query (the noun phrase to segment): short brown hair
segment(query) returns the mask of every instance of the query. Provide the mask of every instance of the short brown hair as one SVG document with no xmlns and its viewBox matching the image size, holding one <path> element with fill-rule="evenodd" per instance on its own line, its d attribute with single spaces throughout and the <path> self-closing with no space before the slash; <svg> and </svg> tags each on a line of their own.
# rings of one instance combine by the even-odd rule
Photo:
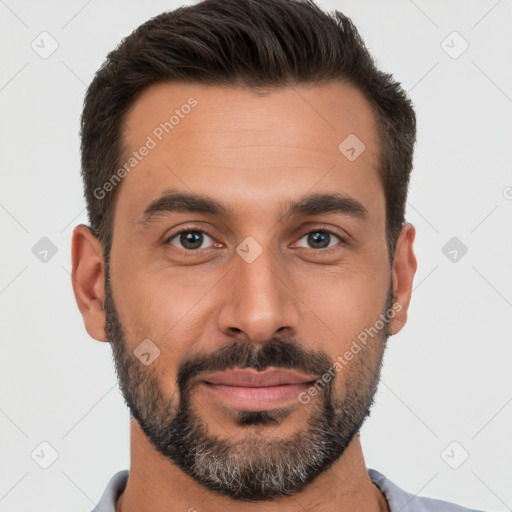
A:
<svg viewBox="0 0 512 512">
<path fill-rule="evenodd" d="M 100 200 L 94 191 L 106 183 L 119 166 L 123 150 L 123 124 L 126 113 L 145 89 L 158 82 L 183 81 L 212 85 L 224 85 L 257 88 L 310 84 L 333 79 L 352 84 L 364 94 L 375 112 L 380 140 L 380 176 L 386 200 L 386 239 L 391 263 L 403 223 L 416 134 L 416 119 L 412 105 L 405 92 L 391 74 L 378 70 L 356 28 L 348 18 L 338 11 L 328 14 L 310 0 L 206 0 L 199 3 L 160 14 L 141 25 L 109 54 L 90 85 L 86 95 L 81 123 L 82 176 L 91 228 L 99 238 L 108 256 L 111 244 L 114 201 L 118 187 Z"/>
</svg>

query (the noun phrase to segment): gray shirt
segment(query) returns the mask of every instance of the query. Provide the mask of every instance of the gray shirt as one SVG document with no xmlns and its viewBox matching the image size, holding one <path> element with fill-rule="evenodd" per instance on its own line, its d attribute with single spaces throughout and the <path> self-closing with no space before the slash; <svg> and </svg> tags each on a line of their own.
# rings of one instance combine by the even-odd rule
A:
<svg viewBox="0 0 512 512">
<path fill-rule="evenodd" d="M 386 498 L 391 512 L 480 512 L 473 509 L 468 509 L 445 501 L 422 497 L 411 494 L 401 489 L 376 470 L 369 469 L 368 473 L 373 483 L 379 488 Z M 126 485 L 128 477 L 128 470 L 122 470 L 117 473 L 111 478 L 98 503 L 92 512 L 115 512 L 115 503 L 117 498 L 123 491 Z"/>
</svg>

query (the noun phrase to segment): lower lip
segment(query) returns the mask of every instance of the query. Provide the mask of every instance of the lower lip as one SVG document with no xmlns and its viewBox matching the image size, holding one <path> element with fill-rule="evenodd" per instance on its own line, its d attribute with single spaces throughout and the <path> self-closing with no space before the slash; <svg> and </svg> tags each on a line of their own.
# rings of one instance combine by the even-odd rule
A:
<svg viewBox="0 0 512 512">
<path fill-rule="evenodd" d="M 268 387 L 248 387 L 232 386 L 203 382 L 203 385 L 216 396 L 233 407 L 249 411 L 258 411 L 267 410 L 285 405 L 293 400 L 298 402 L 298 395 L 310 387 L 311 383 L 281 385 Z"/>
</svg>

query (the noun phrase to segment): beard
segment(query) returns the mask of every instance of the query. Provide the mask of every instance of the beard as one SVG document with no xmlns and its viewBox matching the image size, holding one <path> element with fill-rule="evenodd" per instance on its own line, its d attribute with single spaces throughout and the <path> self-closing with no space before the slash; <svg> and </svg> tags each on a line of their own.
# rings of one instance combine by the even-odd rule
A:
<svg viewBox="0 0 512 512">
<path fill-rule="evenodd" d="M 334 383 L 340 379 L 332 378 L 308 405 L 310 409 L 308 419 L 302 427 L 286 439 L 272 439 L 268 434 L 268 425 L 278 430 L 281 421 L 292 413 L 293 409 L 279 408 L 261 411 L 249 411 L 229 409 L 229 415 L 242 431 L 234 440 L 220 438 L 209 432 L 208 424 L 194 408 L 191 398 L 194 382 L 201 373 L 219 371 L 236 368 L 250 368 L 260 371 L 268 367 L 294 369 L 310 375 L 325 375 L 334 364 L 324 352 L 308 349 L 295 340 L 274 337 L 259 348 L 249 342 L 230 341 L 212 353 L 197 353 L 184 359 L 178 369 L 176 392 L 172 396 L 160 386 L 157 366 L 145 366 L 134 355 L 127 342 L 125 332 L 114 304 L 109 279 L 109 266 L 107 262 L 105 269 L 105 298 L 106 332 L 113 351 L 113 357 L 121 391 L 129 410 L 154 448 L 203 487 L 234 500 L 247 501 L 265 501 L 298 493 L 341 457 L 369 414 L 378 384 L 385 345 L 389 333 L 387 324 L 340 372 L 344 377 L 343 391 L 337 391 Z M 386 310 L 391 308 L 392 295 L 388 290 Z M 260 424 L 261 432 L 255 429 Z"/>
</svg>

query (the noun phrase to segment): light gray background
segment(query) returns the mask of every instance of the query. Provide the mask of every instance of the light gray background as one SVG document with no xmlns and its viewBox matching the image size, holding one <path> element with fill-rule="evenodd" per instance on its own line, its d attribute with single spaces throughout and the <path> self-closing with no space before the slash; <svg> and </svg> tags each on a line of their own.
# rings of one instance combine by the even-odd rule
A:
<svg viewBox="0 0 512 512">
<path fill-rule="evenodd" d="M 337 8 L 351 16 L 383 69 L 395 73 L 415 102 L 420 128 L 406 219 L 417 226 L 416 252 L 419 263 L 407 327 L 389 341 L 382 381 L 371 418 L 365 424 L 362 435 L 367 463 L 410 491 L 488 510 L 504 511 L 512 508 L 512 388 L 511 384 L 512 254 L 512 67 L 512 1 L 490 1 L 322 1 L 327 9 Z M 79 170 L 79 119 L 85 89 L 105 56 L 126 35 L 148 18 L 180 4 L 168 1 L 0 1 L 0 157 L 1 161 L 0 217 L 3 243 L 0 258 L 1 357 L 0 362 L 0 511 L 91 510 L 113 473 L 129 466 L 129 416 L 117 387 L 109 345 L 88 338 L 75 303 L 70 282 L 70 239 L 73 226 L 86 220 Z M 464 243 L 469 252 L 454 262 L 442 253 L 442 247 L 454 236 Z M 31 251 L 42 237 L 48 237 L 59 251 L 43 263 Z M 31 43 L 50 49 L 51 40 L 40 41 L 45 30 L 60 46 L 45 60 L 31 48 Z M 37 465 L 50 462 L 51 450 L 39 444 L 45 440 L 59 453 L 56 461 L 46 470 Z M 452 58 L 465 44 L 455 31 L 470 45 L 459 58 Z M 450 467 L 461 462 L 465 450 L 470 456 L 457 470 Z"/>
</svg>

